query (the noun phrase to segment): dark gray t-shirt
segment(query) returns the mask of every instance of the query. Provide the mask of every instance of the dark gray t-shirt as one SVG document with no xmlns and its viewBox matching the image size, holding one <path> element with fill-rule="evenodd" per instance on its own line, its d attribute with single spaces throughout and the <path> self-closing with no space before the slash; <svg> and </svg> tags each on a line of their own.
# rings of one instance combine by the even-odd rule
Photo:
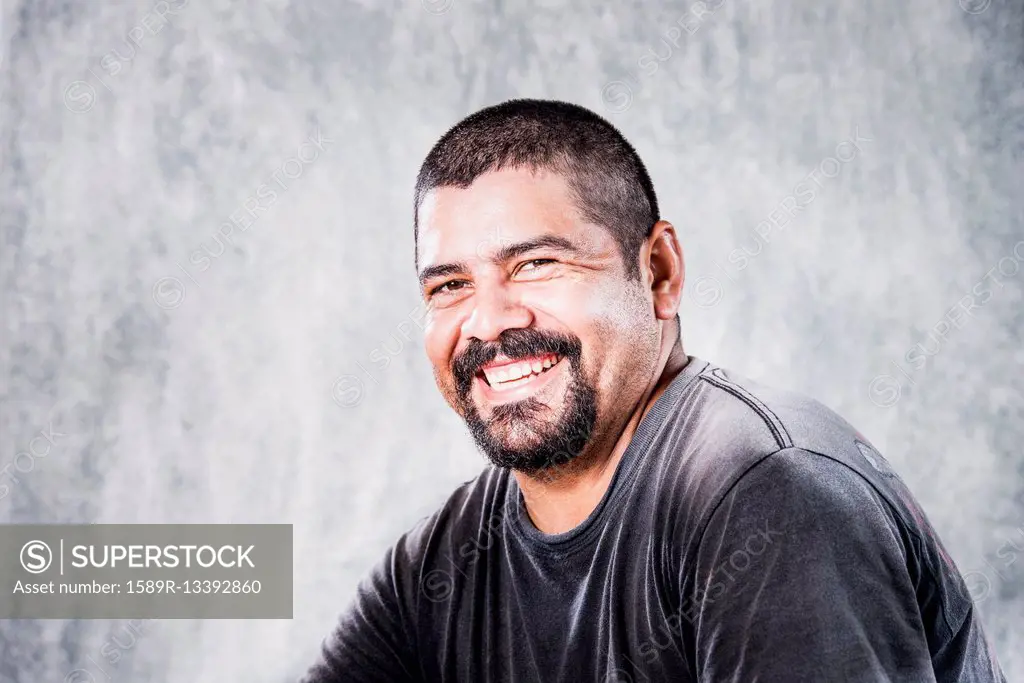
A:
<svg viewBox="0 0 1024 683">
<path fill-rule="evenodd" d="M 937 682 L 1005 683 L 965 584 L 913 496 L 884 459 L 851 425 L 816 401 L 798 394 L 773 390 L 693 357 L 639 425 L 600 504 L 582 524 L 565 534 L 544 535 L 529 522 L 515 478 L 506 470 L 491 468 L 456 490 L 441 509 L 403 536 L 364 581 L 305 680 L 311 682 L 496 681 L 770 683 Z"/>
</svg>

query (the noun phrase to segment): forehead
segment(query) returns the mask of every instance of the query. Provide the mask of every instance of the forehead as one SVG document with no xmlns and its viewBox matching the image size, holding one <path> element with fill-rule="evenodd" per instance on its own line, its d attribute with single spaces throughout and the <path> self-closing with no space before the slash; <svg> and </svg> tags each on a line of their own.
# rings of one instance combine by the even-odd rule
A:
<svg viewBox="0 0 1024 683">
<path fill-rule="evenodd" d="M 464 262 L 485 258 L 503 247 L 544 234 L 554 234 L 584 244 L 600 248 L 595 242 L 610 239 L 606 231 L 591 226 L 581 215 L 563 175 L 549 170 L 521 168 L 489 172 L 476 179 L 468 188 L 440 187 L 428 193 L 421 204 L 419 216 L 418 261 L 421 267 L 442 262 L 459 261 Z"/>
</svg>

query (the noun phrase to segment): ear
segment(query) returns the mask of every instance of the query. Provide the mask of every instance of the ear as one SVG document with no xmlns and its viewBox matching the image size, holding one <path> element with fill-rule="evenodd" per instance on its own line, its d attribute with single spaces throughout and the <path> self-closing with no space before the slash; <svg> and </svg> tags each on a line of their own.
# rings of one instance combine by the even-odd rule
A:
<svg viewBox="0 0 1024 683">
<path fill-rule="evenodd" d="M 682 250 L 674 226 L 668 222 L 663 220 L 656 223 L 645 243 L 643 253 L 646 257 L 645 270 L 650 281 L 655 315 L 659 320 L 672 320 L 677 314 L 680 306 L 685 273 L 685 267 Z"/>
</svg>

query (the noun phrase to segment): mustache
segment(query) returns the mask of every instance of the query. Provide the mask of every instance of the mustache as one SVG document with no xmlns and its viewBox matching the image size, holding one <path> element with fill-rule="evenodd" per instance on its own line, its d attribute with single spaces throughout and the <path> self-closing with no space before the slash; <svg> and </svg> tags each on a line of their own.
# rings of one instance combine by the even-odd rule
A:
<svg viewBox="0 0 1024 683">
<path fill-rule="evenodd" d="M 583 344 L 576 335 L 544 331 L 533 328 L 514 328 L 503 331 L 495 342 L 484 342 L 478 339 L 471 339 L 466 349 L 453 360 L 452 369 L 456 384 L 458 395 L 464 399 L 468 394 L 474 377 L 483 365 L 495 359 L 500 353 L 513 360 L 545 354 L 557 354 L 568 359 L 574 367 L 578 368 Z"/>
</svg>

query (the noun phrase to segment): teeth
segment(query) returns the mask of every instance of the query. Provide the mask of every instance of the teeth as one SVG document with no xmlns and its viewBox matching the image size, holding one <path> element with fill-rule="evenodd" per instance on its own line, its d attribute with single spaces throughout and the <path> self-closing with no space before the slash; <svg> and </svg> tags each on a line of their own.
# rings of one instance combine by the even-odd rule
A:
<svg viewBox="0 0 1024 683">
<path fill-rule="evenodd" d="M 539 374 L 545 370 L 555 365 L 560 359 L 556 356 L 547 356 L 542 360 L 538 360 L 522 362 L 493 371 L 485 371 L 485 375 L 488 382 L 492 387 L 502 383 L 510 382 L 524 378 L 535 374 Z"/>
</svg>

